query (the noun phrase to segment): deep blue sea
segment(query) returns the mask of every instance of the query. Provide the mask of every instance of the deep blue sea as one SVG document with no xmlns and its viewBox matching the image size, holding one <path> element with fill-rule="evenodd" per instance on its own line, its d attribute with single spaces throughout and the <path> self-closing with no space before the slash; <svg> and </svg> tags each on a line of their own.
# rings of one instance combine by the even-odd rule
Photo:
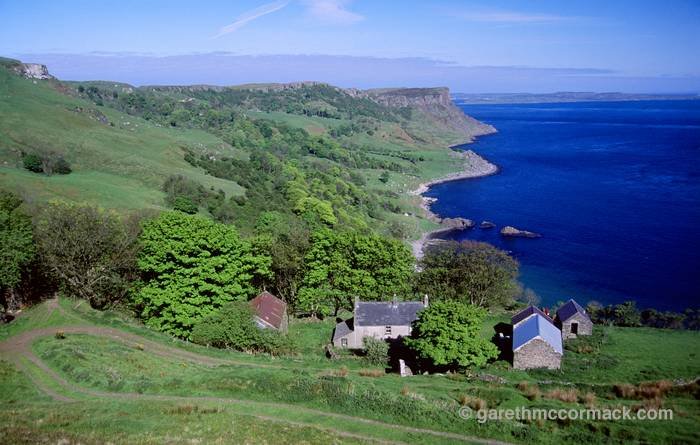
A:
<svg viewBox="0 0 700 445">
<path fill-rule="evenodd" d="M 605 304 L 636 300 L 639 307 L 679 310 L 700 305 L 700 101 L 645 101 L 636 102 L 500 105 L 458 105 L 469 115 L 495 126 L 499 132 L 467 146 L 500 167 L 500 173 L 489 177 L 451 182 L 432 187 L 425 195 L 439 198 L 431 209 L 442 216 L 462 216 L 476 221 L 489 220 L 497 224 L 497 228 L 488 230 L 474 229 L 449 235 L 455 239 L 471 239 L 489 242 L 512 253 L 521 263 L 521 282 L 539 295 L 545 305 L 573 297 L 582 304 L 593 299 Z M 505 224 L 543 234 L 539 239 L 505 239 L 497 232 Z"/>
</svg>

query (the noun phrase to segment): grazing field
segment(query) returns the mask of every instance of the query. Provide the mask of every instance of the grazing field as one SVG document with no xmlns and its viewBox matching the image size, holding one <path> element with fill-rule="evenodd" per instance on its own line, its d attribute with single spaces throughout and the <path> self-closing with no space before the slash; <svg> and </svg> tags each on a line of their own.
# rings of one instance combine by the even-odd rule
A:
<svg viewBox="0 0 700 445">
<path fill-rule="evenodd" d="M 482 438 L 515 443 L 559 443 L 563 441 L 597 442 L 648 441 L 655 443 L 695 442 L 699 439 L 696 426 L 700 418 L 698 384 L 685 384 L 700 375 L 700 363 L 695 352 L 700 349 L 700 336 L 696 332 L 600 327 L 592 338 L 568 343 L 562 371 L 515 372 L 503 361 L 464 374 L 426 375 L 403 378 L 368 365 L 360 356 L 342 355 L 336 361 L 325 358 L 323 348 L 332 332 L 333 321 L 292 320 L 289 333 L 299 344 L 299 355 L 278 358 L 203 348 L 148 330 L 121 312 L 97 312 L 79 301 L 60 299 L 33 307 L 13 322 L 0 327 L 2 420 L 0 426 L 7 443 L 27 443 L 65 439 L 88 443 L 108 440 L 116 443 L 201 442 L 225 442 L 233 431 L 241 442 L 254 439 L 269 443 L 291 443 L 304 439 L 307 443 L 392 441 L 415 443 L 470 443 Z M 458 412 L 463 405 L 474 409 L 532 407 L 557 408 L 661 406 L 675 410 L 673 421 L 582 421 L 534 423 L 511 421 L 480 422 L 460 419 Z M 504 320 L 508 316 L 494 314 L 484 328 L 483 335 L 490 336 L 488 324 Z M 644 387 L 649 394 L 634 390 Z"/>
</svg>

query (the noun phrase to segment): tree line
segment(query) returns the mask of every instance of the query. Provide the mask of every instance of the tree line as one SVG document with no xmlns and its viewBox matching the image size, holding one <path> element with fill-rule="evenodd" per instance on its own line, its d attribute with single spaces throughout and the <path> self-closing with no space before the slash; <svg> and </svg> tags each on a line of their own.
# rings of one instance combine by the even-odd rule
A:
<svg viewBox="0 0 700 445">
<path fill-rule="evenodd" d="M 344 310 L 351 310 L 355 296 L 368 300 L 412 299 L 429 293 L 435 302 L 441 299 L 463 302 L 483 307 L 497 307 L 510 304 L 517 293 L 517 263 L 505 254 L 486 244 L 447 244 L 444 249 L 426 254 L 420 272 L 416 272 L 412 253 L 401 241 L 373 233 L 310 224 L 302 218 L 292 218 L 275 211 L 263 212 L 258 218 L 252 233 L 243 237 L 232 224 L 224 224 L 203 216 L 179 211 L 120 213 L 86 204 L 56 202 L 30 207 L 12 193 L 2 191 L 2 267 L 1 282 L 4 309 L 12 309 L 32 299 L 22 296 L 23 283 L 37 287 L 38 282 L 86 300 L 95 308 L 122 307 L 136 312 L 149 326 L 188 339 L 195 324 L 230 302 L 246 301 L 265 288 L 285 300 L 296 315 L 320 318 L 335 315 Z M 472 277 L 465 286 L 464 277 Z"/>
</svg>

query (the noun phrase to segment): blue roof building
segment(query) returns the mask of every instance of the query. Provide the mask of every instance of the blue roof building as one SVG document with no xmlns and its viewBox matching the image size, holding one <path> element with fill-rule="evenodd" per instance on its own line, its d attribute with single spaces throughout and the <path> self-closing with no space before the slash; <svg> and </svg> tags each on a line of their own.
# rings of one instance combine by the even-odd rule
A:
<svg viewBox="0 0 700 445">
<path fill-rule="evenodd" d="M 559 369 L 561 364 L 561 358 L 563 354 L 563 348 L 561 331 L 548 319 L 539 314 L 535 313 L 521 321 L 513 327 L 513 366 L 517 369 L 527 369 L 538 368 Z"/>
</svg>

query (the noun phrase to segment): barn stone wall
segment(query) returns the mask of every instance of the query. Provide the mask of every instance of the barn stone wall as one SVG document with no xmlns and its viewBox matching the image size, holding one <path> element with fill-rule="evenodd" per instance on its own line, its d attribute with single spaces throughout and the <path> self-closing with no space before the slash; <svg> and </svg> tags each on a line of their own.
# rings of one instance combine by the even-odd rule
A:
<svg viewBox="0 0 700 445">
<path fill-rule="evenodd" d="M 563 339 L 577 338 L 577 335 L 571 333 L 571 323 L 578 323 L 578 335 L 592 335 L 592 330 L 593 324 L 589 318 L 582 314 L 578 313 L 562 323 L 561 327 L 562 335 Z"/>
<path fill-rule="evenodd" d="M 557 352 L 546 342 L 538 338 L 536 338 L 515 351 L 513 357 L 513 367 L 516 369 L 529 369 L 538 368 L 559 369 L 561 365 L 561 355 Z"/>
</svg>

